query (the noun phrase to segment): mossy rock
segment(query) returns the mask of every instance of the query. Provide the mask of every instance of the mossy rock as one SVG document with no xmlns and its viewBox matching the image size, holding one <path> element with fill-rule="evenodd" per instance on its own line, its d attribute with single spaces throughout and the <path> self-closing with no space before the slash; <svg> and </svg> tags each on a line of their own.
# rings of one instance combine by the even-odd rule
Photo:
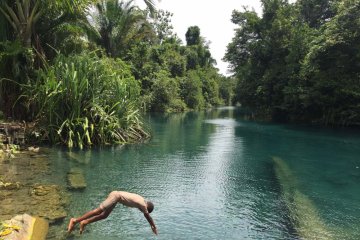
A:
<svg viewBox="0 0 360 240">
<path fill-rule="evenodd" d="M 28 203 L 31 205 L 31 214 L 42 217 L 53 223 L 64 219 L 67 215 L 65 208 L 68 204 L 68 199 L 60 186 L 56 185 L 35 185 L 30 191 L 31 198 L 31 202 Z"/>
<path fill-rule="evenodd" d="M 74 161 L 81 164 L 88 164 L 90 161 L 90 157 L 86 155 L 81 155 L 77 153 L 73 152 L 67 152 L 67 154 L 68 158 L 72 161 Z"/>
<path fill-rule="evenodd" d="M 74 190 L 80 190 L 86 188 L 87 186 L 83 172 L 80 168 L 72 168 L 68 174 L 67 173 L 68 183 L 68 188 Z"/>
<path fill-rule="evenodd" d="M 0 190 L 18 190 L 20 187 L 21 186 L 19 182 L 11 183 L 13 182 L 4 182 L 0 181 Z"/>
</svg>

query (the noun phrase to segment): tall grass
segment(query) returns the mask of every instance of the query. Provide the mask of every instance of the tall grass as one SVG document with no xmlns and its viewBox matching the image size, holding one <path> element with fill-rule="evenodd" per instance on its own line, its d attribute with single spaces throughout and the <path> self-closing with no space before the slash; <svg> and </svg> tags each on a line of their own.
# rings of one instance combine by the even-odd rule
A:
<svg viewBox="0 0 360 240">
<path fill-rule="evenodd" d="M 130 72 L 129 68 L 124 62 L 104 57 L 100 58 L 92 51 L 78 55 L 66 56 L 59 54 L 54 61 L 53 65 L 47 69 L 39 71 L 36 83 L 25 87 L 24 97 L 28 99 L 29 106 L 36 111 L 37 126 L 41 128 L 43 138 L 53 143 L 62 143 L 70 147 L 77 147 L 81 148 L 95 144 L 97 145 L 138 141 L 148 136 L 143 127 L 137 105 L 137 101 L 140 91 L 140 87 Z"/>
</svg>

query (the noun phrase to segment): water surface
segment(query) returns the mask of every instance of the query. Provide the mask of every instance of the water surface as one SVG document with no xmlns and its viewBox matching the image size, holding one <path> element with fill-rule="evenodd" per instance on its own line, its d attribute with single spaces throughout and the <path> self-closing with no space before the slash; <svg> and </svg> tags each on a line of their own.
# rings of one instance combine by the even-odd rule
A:
<svg viewBox="0 0 360 240">
<path fill-rule="evenodd" d="M 84 234 L 83 239 L 257 239 L 295 239 L 299 238 L 293 214 L 289 207 L 297 207 L 288 202 L 284 196 L 282 185 L 286 184 L 279 179 L 274 169 L 273 155 L 279 157 L 291 169 L 292 175 L 296 180 L 296 191 L 300 192 L 308 199 L 317 215 L 336 237 L 347 239 L 360 238 L 360 227 L 358 220 L 360 216 L 360 132 L 355 130 L 335 129 L 261 123 L 247 120 L 238 108 L 221 108 L 214 111 L 203 113 L 159 114 L 145 117 L 152 131 L 153 138 L 148 143 L 121 147 L 110 147 L 85 151 L 73 151 L 81 161 L 75 161 L 69 157 L 66 151 L 54 148 L 51 155 L 53 172 L 57 175 L 50 180 L 64 185 L 66 174 L 71 167 L 80 167 L 84 172 L 88 187 L 83 191 L 73 193 L 69 211 L 71 216 L 78 216 L 89 210 L 97 207 L 113 189 L 139 193 L 155 203 L 155 209 L 152 214 L 160 235 L 155 237 L 142 214 L 137 209 L 131 209 L 118 205 L 108 219 L 89 225 Z M 77 234 L 69 239 L 78 238 Z"/>
</svg>

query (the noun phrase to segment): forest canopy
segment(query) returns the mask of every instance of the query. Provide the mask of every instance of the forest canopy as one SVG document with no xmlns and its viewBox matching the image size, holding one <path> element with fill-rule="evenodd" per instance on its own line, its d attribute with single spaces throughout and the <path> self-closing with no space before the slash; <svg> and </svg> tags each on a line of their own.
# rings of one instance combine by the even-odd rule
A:
<svg viewBox="0 0 360 240">
<path fill-rule="evenodd" d="M 261 16 L 255 12 L 247 9 L 242 11 L 234 10 L 232 16 L 232 22 L 237 25 L 234 38 L 228 46 L 224 59 L 229 62 L 233 73 L 238 80 L 235 93 L 236 100 L 244 106 L 273 119 L 284 121 L 301 121 L 335 125 L 360 125 L 360 0 L 299 0 L 294 3 L 290 3 L 286 0 L 262 0 L 263 12 Z"/>
</svg>

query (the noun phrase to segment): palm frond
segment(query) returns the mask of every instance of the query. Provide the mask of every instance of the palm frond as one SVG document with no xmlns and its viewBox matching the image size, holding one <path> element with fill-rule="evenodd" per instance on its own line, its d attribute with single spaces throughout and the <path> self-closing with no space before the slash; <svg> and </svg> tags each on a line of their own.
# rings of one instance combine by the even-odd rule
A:
<svg viewBox="0 0 360 240">
<path fill-rule="evenodd" d="M 148 8 L 150 12 L 152 18 L 153 17 L 154 17 L 156 12 L 156 8 L 155 3 L 153 0 L 144 0 L 144 2 Z"/>
</svg>

